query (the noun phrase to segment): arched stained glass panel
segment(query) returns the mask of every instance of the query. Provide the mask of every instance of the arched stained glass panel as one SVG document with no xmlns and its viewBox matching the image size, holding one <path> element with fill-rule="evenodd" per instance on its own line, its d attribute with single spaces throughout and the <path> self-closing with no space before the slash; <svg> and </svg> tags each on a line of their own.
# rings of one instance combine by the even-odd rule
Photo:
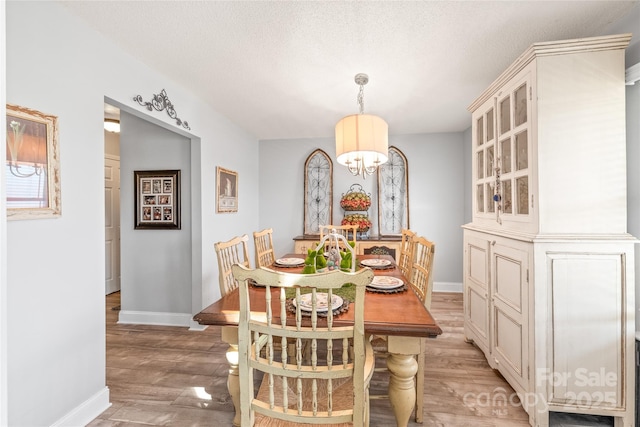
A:
<svg viewBox="0 0 640 427">
<path fill-rule="evenodd" d="M 332 162 L 329 156 L 321 149 L 317 149 L 308 157 L 305 163 L 304 226 L 304 235 L 319 235 L 319 225 L 332 224 L 332 212 L 333 200 L 332 187 Z"/>
<path fill-rule="evenodd" d="M 409 210 L 408 187 L 408 165 L 407 160 L 403 153 L 395 147 L 389 147 L 388 153 L 389 155 L 388 161 L 378 168 L 378 224 L 380 236 L 400 235 L 403 228 L 409 228 Z"/>
</svg>

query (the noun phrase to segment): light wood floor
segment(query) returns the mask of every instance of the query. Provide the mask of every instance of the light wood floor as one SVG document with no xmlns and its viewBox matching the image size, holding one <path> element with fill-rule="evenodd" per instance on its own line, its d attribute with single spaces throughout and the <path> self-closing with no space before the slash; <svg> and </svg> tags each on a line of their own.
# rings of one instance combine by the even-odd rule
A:
<svg viewBox="0 0 640 427">
<path fill-rule="evenodd" d="M 226 389 L 227 365 L 224 355 L 226 348 L 220 337 L 220 327 L 210 327 L 203 332 L 188 331 L 186 328 L 116 324 L 118 312 L 111 309 L 120 304 L 118 293 L 106 297 L 106 381 L 109 388 L 112 406 L 88 426 L 93 427 L 138 427 L 142 425 L 163 426 L 230 426 L 233 416 L 233 406 Z M 431 311 L 443 330 L 443 335 L 427 342 L 427 365 L 425 371 L 425 417 L 423 427 L 483 427 L 498 426 L 511 427 L 528 426 L 528 416 L 519 405 L 504 405 L 497 394 L 511 396 L 514 392 L 504 379 L 490 368 L 481 352 L 463 339 L 462 294 L 448 293 L 434 293 Z M 391 427 L 395 425 L 388 400 L 373 400 L 371 404 L 371 427 Z M 388 381 L 384 374 L 376 374 L 372 383 L 372 393 L 385 391 Z M 412 421 L 409 426 L 421 426 Z"/>
</svg>

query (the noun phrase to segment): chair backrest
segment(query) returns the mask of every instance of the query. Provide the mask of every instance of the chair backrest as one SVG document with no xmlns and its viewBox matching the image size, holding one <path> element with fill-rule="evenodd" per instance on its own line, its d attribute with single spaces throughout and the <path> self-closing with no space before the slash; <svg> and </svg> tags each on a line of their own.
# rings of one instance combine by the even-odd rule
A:
<svg viewBox="0 0 640 427">
<path fill-rule="evenodd" d="M 414 239 L 416 235 L 416 233 L 408 229 L 402 229 L 401 234 L 401 240 L 400 251 L 397 264 L 399 268 L 402 273 L 407 279 L 411 279 L 411 270 L 413 262 Z"/>
<path fill-rule="evenodd" d="M 435 248 L 435 244 L 421 236 L 414 238 L 414 250 L 412 270 L 410 284 L 427 309 L 430 309 L 432 291 L 433 287 L 433 267 Z"/>
<path fill-rule="evenodd" d="M 322 240 L 325 235 L 332 233 L 334 229 L 336 233 L 343 235 L 347 240 L 353 242 L 355 246 L 357 239 L 357 235 L 358 225 L 319 225 L 320 235 L 320 240 Z M 344 250 L 348 248 L 346 248 L 341 245 L 338 249 Z M 331 248 L 326 248 L 327 250 Z"/>
<path fill-rule="evenodd" d="M 283 273 L 263 268 L 251 270 L 235 264 L 232 272 L 239 283 L 240 299 L 240 314 L 238 331 L 239 345 L 240 409 L 242 426 L 252 426 L 256 417 L 268 417 L 295 423 L 328 424 L 352 422 L 354 426 L 364 426 L 368 404 L 367 386 L 375 363 L 370 346 L 364 335 L 364 308 L 365 288 L 373 278 L 373 272 L 368 267 L 355 273 L 337 271 L 308 275 Z M 355 284 L 355 301 L 348 308 L 353 311 L 354 323 L 346 326 L 334 326 L 333 310 L 327 310 L 326 302 L 331 300 L 335 290 L 347 283 Z M 265 313 L 253 304 L 258 303 L 249 299 L 249 280 L 266 287 L 264 297 Z M 262 375 L 262 385 L 258 393 L 254 393 L 254 383 Z M 302 351 L 302 342 L 310 342 L 310 355 Z M 291 347 L 296 348 L 295 354 L 289 354 Z M 354 344 L 351 352 L 350 339 Z"/>
<path fill-rule="evenodd" d="M 221 295 L 225 295 L 238 287 L 237 281 L 233 278 L 232 266 L 237 263 L 250 267 L 248 251 L 248 241 L 249 237 L 246 233 L 245 235 L 236 237 L 226 242 L 218 242 L 214 244 L 215 250 L 217 255 L 219 275 L 219 282 Z"/>
<path fill-rule="evenodd" d="M 255 267 L 270 267 L 275 261 L 275 255 L 272 238 L 273 230 L 272 228 L 268 228 L 261 231 L 255 232 L 253 234 L 255 249 Z"/>
</svg>

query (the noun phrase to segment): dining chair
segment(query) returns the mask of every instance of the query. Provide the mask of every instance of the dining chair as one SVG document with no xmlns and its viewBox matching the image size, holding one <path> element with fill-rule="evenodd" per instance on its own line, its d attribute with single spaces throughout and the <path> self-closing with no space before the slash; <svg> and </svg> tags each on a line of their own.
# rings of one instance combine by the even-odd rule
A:
<svg viewBox="0 0 640 427">
<path fill-rule="evenodd" d="M 250 265 L 248 251 L 248 234 L 235 237 L 228 241 L 215 243 L 214 247 L 217 255 L 219 275 L 219 283 L 222 297 L 238 287 L 237 282 L 233 277 L 232 266 L 237 263 L 244 265 L 249 269 Z"/>
<path fill-rule="evenodd" d="M 416 235 L 416 233 L 409 229 L 404 229 L 404 227 L 401 231 L 401 242 L 397 265 L 403 275 L 407 278 L 411 278 L 411 268 L 413 261 L 414 238 Z"/>
<path fill-rule="evenodd" d="M 414 251 L 410 285 L 424 305 L 427 310 L 430 310 L 432 296 L 433 282 L 433 266 L 435 250 L 435 244 L 421 236 L 414 239 Z M 420 344 L 420 352 L 417 357 L 418 369 L 416 376 L 416 394 L 418 398 L 416 400 L 416 421 L 421 423 L 423 418 L 424 374 L 425 363 L 426 339 L 421 339 Z"/>
<path fill-rule="evenodd" d="M 334 229 L 335 232 L 342 235 L 349 241 L 353 242 L 354 248 L 356 244 L 357 239 L 357 235 L 358 225 L 319 225 L 320 237 L 320 241 L 322 241 L 325 235 L 332 233 Z M 338 242 L 340 251 L 346 249 L 341 242 Z M 325 248 L 328 250 L 329 248 Z"/>
<path fill-rule="evenodd" d="M 422 236 L 418 236 L 414 234 L 411 239 L 413 245 L 410 267 L 411 274 L 408 277 L 410 287 L 416 294 L 428 311 L 430 309 L 433 284 L 433 265 L 435 249 L 435 244 Z M 415 420 L 419 423 L 423 423 L 424 393 L 424 373 L 425 363 L 426 339 L 421 339 L 420 344 L 420 351 L 416 357 L 418 368 L 415 378 L 416 395 L 415 414 Z M 376 335 L 371 337 L 372 345 L 377 358 L 385 358 L 388 354 L 387 342 L 386 337 L 381 337 Z M 370 398 L 374 399 L 389 398 L 386 394 L 382 395 L 371 395 Z M 389 370 L 385 367 L 381 368 L 376 368 L 375 371 L 384 371 Z"/>
<path fill-rule="evenodd" d="M 346 273 L 339 270 L 311 275 L 284 273 L 262 268 L 252 270 L 240 265 L 234 265 L 232 269 L 235 279 L 239 282 L 240 310 L 238 333 L 241 426 L 245 426 L 294 427 L 302 423 L 345 426 L 369 426 L 369 385 L 375 363 L 372 349 L 364 334 L 364 307 L 365 289 L 375 276 L 369 267 L 354 273 Z M 355 298 L 347 310 L 353 310 L 353 324 L 335 326 L 333 309 L 343 304 L 334 292 L 347 283 L 355 284 Z M 265 287 L 261 302 L 250 299 L 250 280 Z M 311 357 L 303 357 L 301 346 L 303 340 L 311 340 Z M 290 362 L 289 343 L 296 343 L 296 352 L 293 363 Z M 353 343 L 354 351 L 349 353 L 349 340 Z M 262 378 L 257 394 L 253 389 Z"/>
<path fill-rule="evenodd" d="M 276 261 L 272 238 L 273 232 L 273 228 L 268 228 L 261 231 L 253 232 L 253 236 L 255 249 L 255 267 L 269 267 Z"/>
</svg>

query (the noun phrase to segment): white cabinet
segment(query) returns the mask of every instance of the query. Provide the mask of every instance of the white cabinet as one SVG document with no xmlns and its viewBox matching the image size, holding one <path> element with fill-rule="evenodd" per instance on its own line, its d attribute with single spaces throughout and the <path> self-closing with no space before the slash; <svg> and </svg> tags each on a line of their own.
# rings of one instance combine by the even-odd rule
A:
<svg viewBox="0 0 640 427">
<path fill-rule="evenodd" d="M 472 114 L 472 190 L 473 222 L 464 226 L 464 334 L 484 352 L 490 365 L 500 371 L 520 396 L 533 426 L 548 426 L 550 411 L 613 416 L 617 427 L 633 425 L 635 396 L 634 383 L 634 238 L 626 233 L 626 165 L 624 55 L 631 34 L 533 44 L 469 107 Z"/>
</svg>

